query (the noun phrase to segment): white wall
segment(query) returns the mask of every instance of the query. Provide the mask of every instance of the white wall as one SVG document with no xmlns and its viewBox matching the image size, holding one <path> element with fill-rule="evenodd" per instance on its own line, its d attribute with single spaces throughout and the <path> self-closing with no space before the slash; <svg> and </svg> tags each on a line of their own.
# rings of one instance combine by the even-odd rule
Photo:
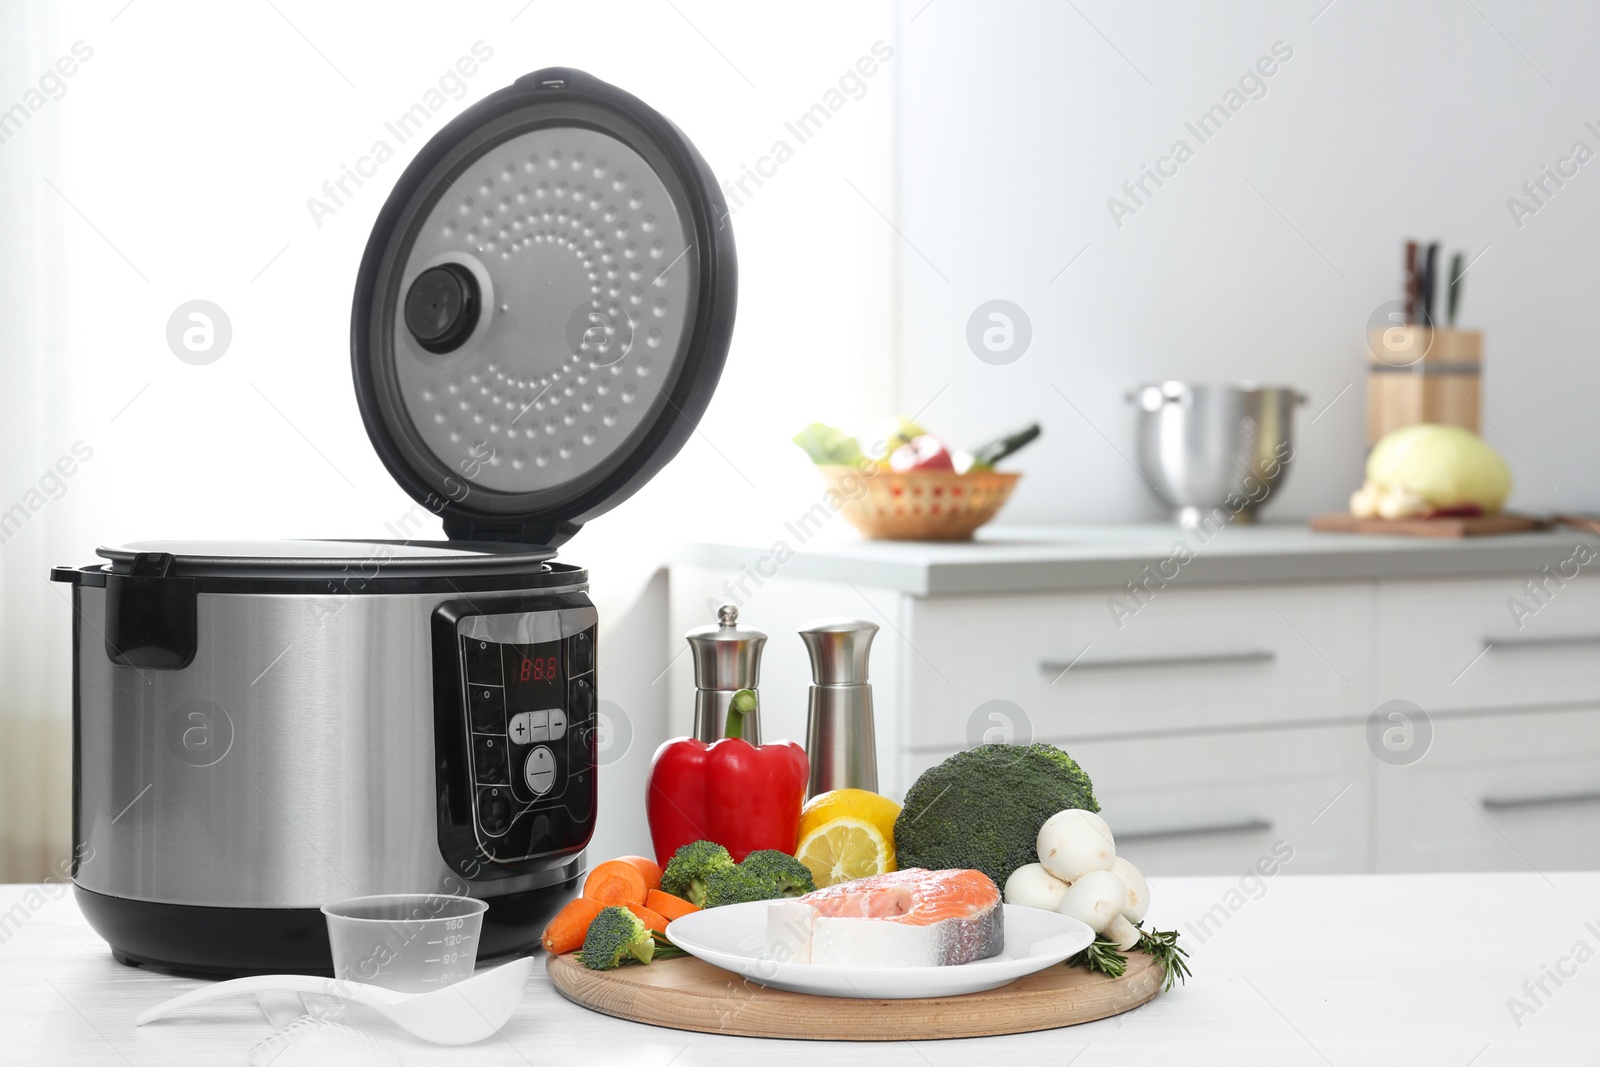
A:
<svg viewBox="0 0 1600 1067">
<path fill-rule="evenodd" d="M 90 52 L 0 148 L 0 187 L 8 194 L 0 262 L 8 346 L 0 365 L 0 512 L 23 496 L 78 439 L 95 452 L 0 551 L 1 727 L 39 771 L 9 776 L 0 795 L 0 876 L 37 878 L 46 856 L 66 855 L 70 613 L 60 589 L 44 581 L 49 563 L 91 563 L 96 545 L 144 538 L 377 537 L 414 507 L 380 465 L 359 420 L 349 368 L 349 312 L 356 268 L 378 208 L 422 140 L 413 138 L 334 214 L 314 219 L 306 203 L 385 135 L 384 123 L 416 103 L 479 41 L 494 51 L 435 114 L 430 133 L 477 100 L 540 66 L 575 65 L 641 96 L 680 126 L 721 176 L 737 181 L 749 166 L 770 172 L 759 189 L 747 181 L 733 216 L 740 265 L 739 321 L 718 396 L 679 459 L 633 499 L 590 525 L 561 555 L 591 567 L 602 620 L 602 693 L 635 719 L 636 749 L 607 773 L 599 849 L 643 850 L 640 782 L 665 720 L 664 591 L 647 587 L 673 540 L 743 526 L 775 527 L 797 511 L 788 494 L 816 494 L 814 472 L 786 438 L 813 417 L 852 421 L 885 407 L 893 365 L 893 235 L 862 197 L 892 213 L 893 56 L 845 97 L 825 127 L 776 169 L 764 162 L 793 119 L 826 97 L 879 41 L 894 37 L 890 6 L 835 1 L 793 8 L 724 2 L 396 2 L 221 4 L 184 0 L 101 0 L 69 5 L 33 1 L 8 10 L 0 67 L 0 111 L 21 100 L 77 41 Z M 167 348 L 166 322 L 179 303 L 200 298 L 219 304 L 232 322 L 232 345 L 214 364 L 192 367 Z"/>
<path fill-rule="evenodd" d="M 1600 484 L 1588 439 L 1600 377 L 1593 292 L 1599 282 L 1600 162 L 1591 162 L 1519 230 L 1505 204 L 1544 163 L 1554 166 L 1579 138 L 1599 152 L 1600 75 L 1589 54 L 1600 30 L 1600 6 L 1568 3 L 1347 0 L 1286 3 L 936 2 L 915 14 L 902 33 L 900 150 L 904 367 L 900 406 L 911 412 L 930 402 L 924 422 L 966 443 L 1037 417 L 1047 436 L 1016 464 L 1029 472 L 1003 516 L 1008 521 L 1132 519 L 1159 515 L 1158 504 L 1119 453 L 1133 457 L 1134 414 L 1121 398 L 1134 383 L 1169 378 L 1294 384 L 1312 397 L 1298 413 L 1296 467 L 1266 516 L 1282 519 L 1342 507 L 1364 463 L 1364 327 L 1374 307 L 1399 296 L 1402 238 L 1440 239 L 1479 258 L 1465 278 L 1462 323 L 1485 331 L 1485 434 L 1516 472 L 1515 507 L 1600 509 Z M 980 302 L 999 296 L 1022 306 L 1033 322 L 1033 346 L 1019 362 L 998 368 L 978 361 L 963 341 L 967 317 Z M 1294 53 L 1211 141 L 1202 145 L 1185 128 L 1279 40 Z M 1105 202 L 1183 136 L 1198 151 L 1119 228 Z M 1352 382 L 1354 386 L 1311 426 L 1311 419 Z"/>
</svg>

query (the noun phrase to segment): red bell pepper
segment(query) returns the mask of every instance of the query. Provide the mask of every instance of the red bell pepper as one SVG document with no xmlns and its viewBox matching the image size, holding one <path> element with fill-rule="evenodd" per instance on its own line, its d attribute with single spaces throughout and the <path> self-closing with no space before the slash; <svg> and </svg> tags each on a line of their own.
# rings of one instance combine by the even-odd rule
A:
<svg viewBox="0 0 1600 1067">
<path fill-rule="evenodd" d="M 665 742 L 654 756 L 647 791 L 647 814 L 657 861 L 664 868 L 680 847 L 696 840 L 711 840 L 725 847 L 736 861 L 741 861 L 752 851 L 769 848 L 792 854 L 796 846 L 800 813 L 809 776 L 809 762 L 803 747 L 788 741 L 753 746 L 741 737 L 745 715 L 754 709 L 755 693 L 746 690 L 736 694 L 730 705 L 724 737 L 711 743 L 685 737 Z"/>
</svg>

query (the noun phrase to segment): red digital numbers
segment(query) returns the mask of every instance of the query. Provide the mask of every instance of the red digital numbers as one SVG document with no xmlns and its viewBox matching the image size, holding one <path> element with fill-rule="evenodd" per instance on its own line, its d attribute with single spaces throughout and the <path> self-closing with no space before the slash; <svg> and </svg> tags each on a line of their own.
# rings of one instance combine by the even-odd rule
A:
<svg viewBox="0 0 1600 1067">
<path fill-rule="evenodd" d="M 558 681 L 559 668 L 557 656 L 551 656 L 531 659 L 525 658 L 521 661 L 518 678 L 519 682 L 538 681 Z"/>
</svg>

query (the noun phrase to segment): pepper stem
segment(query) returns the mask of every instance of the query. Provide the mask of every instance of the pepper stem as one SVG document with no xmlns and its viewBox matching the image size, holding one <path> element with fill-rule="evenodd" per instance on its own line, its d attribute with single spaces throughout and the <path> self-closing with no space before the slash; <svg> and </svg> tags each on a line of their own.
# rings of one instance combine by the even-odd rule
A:
<svg viewBox="0 0 1600 1067">
<path fill-rule="evenodd" d="M 731 697 L 724 730 L 724 737 L 743 739 L 747 717 L 757 711 L 758 699 L 754 690 L 746 688 L 738 691 Z"/>
</svg>

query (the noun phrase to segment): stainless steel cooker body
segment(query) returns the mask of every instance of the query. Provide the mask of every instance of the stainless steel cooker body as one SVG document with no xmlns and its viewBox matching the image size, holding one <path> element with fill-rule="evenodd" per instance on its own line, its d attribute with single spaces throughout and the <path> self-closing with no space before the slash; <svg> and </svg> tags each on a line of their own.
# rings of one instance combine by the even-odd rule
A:
<svg viewBox="0 0 1600 1067">
<path fill-rule="evenodd" d="M 105 614 L 106 589 L 79 585 L 75 592 L 75 653 L 77 661 L 77 884 L 86 890 L 123 899 L 205 907 L 313 909 L 339 899 L 375 893 L 439 891 L 493 898 L 559 884 L 583 869 L 581 851 L 493 879 L 484 865 L 452 870 L 440 852 L 435 742 L 436 718 L 456 709 L 435 707 L 433 613 L 442 604 L 463 599 L 457 594 L 308 595 L 200 594 L 197 598 L 198 645 L 193 661 L 181 671 L 115 665 L 106 654 L 98 627 Z M 573 637 L 594 624 L 594 608 L 566 610 L 562 637 Z M 506 596 L 481 593 L 472 598 L 485 610 Z"/>
<path fill-rule="evenodd" d="M 435 892 L 488 899 L 480 954 L 526 951 L 551 913 L 575 891 L 593 829 L 597 794 L 597 619 L 582 569 L 548 561 L 550 549 L 473 544 L 304 541 L 256 543 L 161 542 L 100 550 L 110 563 L 52 573 L 74 587 L 74 876 L 80 908 L 121 961 L 202 973 L 327 972 L 332 964 L 319 908 L 342 899 L 378 893 Z"/>
</svg>

